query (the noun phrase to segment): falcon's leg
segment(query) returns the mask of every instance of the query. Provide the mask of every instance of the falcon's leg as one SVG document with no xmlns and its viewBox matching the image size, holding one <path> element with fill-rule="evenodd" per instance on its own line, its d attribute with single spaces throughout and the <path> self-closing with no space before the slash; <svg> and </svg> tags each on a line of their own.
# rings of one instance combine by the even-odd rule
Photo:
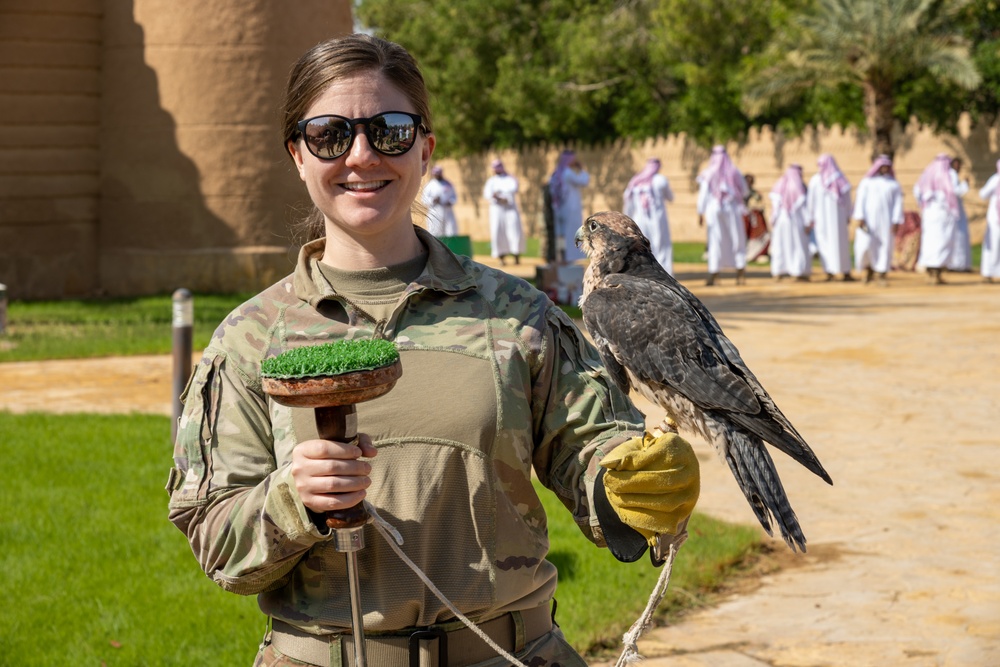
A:
<svg viewBox="0 0 1000 667">
<path fill-rule="evenodd" d="M 652 435 L 655 437 L 659 437 L 667 433 L 678 433 L 678 424 L 668 415 L 666 415 L 660 424 L 653 428 Z"/>
</svg>

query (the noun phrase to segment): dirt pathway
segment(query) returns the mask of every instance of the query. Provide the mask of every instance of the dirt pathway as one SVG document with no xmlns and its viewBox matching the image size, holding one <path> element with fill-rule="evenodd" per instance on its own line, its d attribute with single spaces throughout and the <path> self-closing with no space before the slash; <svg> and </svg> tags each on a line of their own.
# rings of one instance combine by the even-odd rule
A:
<svg viewBox="0 0 1000 667">
<path fill-rule="evenodd" d="M 810 544 L 801 566 L 766 575 L 754 591 L 740 593 L 673 626 L 650 631 L 640 646 L 648 667 L 857 666 L 905 665 L 915 667 L 1000 665 L 1000 366 L 1000 286 L 981 285 L 975 275 L 951 276 L 952 285 L 928 287 L 920 276 L 895 274 L 889 289 L 837 283 L 775 284 L 756 268 L 747 287 L 703 287 L 698 267 L 678 266 L 679 275 L 708 305 L 769 392 L 820 456 L 836 485 L 829 487 L 779 453 L 773 456 Z M 171 363 L 169 357 L 136 357 L 110 360 L 0 364 L 0 409 L 26 410 L 170 413 Z M 754 519 L 727 469 L 703 443 L 695 443 L 703 462 L 702 512 L 751 525 Z M 646 405 L 651 425 L 662 416 Z"/>
</svg>

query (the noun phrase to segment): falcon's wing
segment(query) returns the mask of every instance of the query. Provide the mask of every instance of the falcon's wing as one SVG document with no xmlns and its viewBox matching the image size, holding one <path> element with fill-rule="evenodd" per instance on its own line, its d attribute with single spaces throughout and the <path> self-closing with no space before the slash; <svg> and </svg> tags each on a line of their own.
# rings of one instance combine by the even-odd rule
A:
<svg viewBox="0 0 1000 667">
<path fill-rule="evenodd" d="M 588 330 L 594 338 L 594 342 L 606 369 L 614 382 L 624 394 L 628 394 L 631 388 L 629 379 L 625 368 L 617 359 L 610 343 L 590 328 L 590 324 L 587 324 Z M 586 314 L 584 314 L 584 320 L 586 324 Z"/>
<path fill-rule="evenodd" d="M 718 331 L 707 326 L 696 309 L 679 293 L 663 283 L 634 277 L 627 274 L 614 274 L 602 280 L 599 286 L 586 296 L 583 320 L 594 338 L 613 376 L 618 377 L 617 367 L 624 366 L 642 381 L 668 385 L 704 409 L 715 409 L 740 413 L 758 414 L 761 406 L 753 389 L 731 368 L 727 353 L 732 344 Z M 608 357 L 613 357 L 614 363 L 608 363 Z"/>
<path fill-rule="evenodd" d="M 613 376 L 617 377 L 625 366 L 642 382 L 667 385 L 702 409 L 722 412 L 726 419 L 778 448 L 828 482 L 830 478 L 812 451 L 743 361 L 734 345 L 726 338 L 718 324 L 697 298 L 679 284 L 627 274 L 613 274 L 605 278 L 585 297 L 584 320 Z"/>
</svg>

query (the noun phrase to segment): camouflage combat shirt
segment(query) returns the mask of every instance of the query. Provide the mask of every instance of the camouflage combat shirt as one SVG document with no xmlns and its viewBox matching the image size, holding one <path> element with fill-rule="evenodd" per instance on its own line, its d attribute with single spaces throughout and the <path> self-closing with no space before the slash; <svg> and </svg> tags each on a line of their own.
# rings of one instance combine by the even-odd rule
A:
<svg viewBox="0 0 1000 667">
<path fill-rule="evenodd" d="M 390 394 L 358 405 L 358 431 L 370 434 L 377 449 L 366 499 L 404 536 L 403 550 L 466 616 L 483 621 L 508 611 L 531 609 L 551 599 L 556 587 L 556 567 L 544 558 L 549 549 L 545 514 L 531 482 L 532 472 L 563 501 L 588 539 L 603 547 L 603 538 L 593 508 L 593 486 L 599 459 L 622 441 L 642 432 L 642 416 L 608 378 L 594 349 L 563 311 L 527 282 L 453 254 L 441 242 L 418 228 L 417 233 L 429 252 L 425 270 L 405 291 L 381 334 L 398 345 L 404 373 Z M 261 391 L 260 361 L 293 347 L 375 335 L 374 326 L 343 298 L 318 270 L 324 240 L 303 246 L 295 272 L 236 309 L 216 330 L 186 390 L 169 483 L 169 519 L 186 534 L 203 570 L 224 589 L 241 594 L 257 594 L 263 612 L 319 635 L 351 627 L 345 556 L 334 549 L 327 527 L 319 528 L 297 494 L 289 465 L 294 444 L 317 436 L 312 410 L 283 407 Z M 375 632 L 430 625 L 454 616 L 398 557 L 371 524 L 365 527 L 365 547 L 358 553 L 365 627 Z"/>
</svg>

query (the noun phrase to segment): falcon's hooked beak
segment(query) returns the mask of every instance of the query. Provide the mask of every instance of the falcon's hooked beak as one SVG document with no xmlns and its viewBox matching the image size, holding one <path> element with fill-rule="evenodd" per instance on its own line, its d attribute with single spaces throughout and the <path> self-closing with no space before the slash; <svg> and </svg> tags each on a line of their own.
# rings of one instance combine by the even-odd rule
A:
<svg viewBox="0 0 1000 667">
<path fill-rule="evenodd" d="M 575 241 L 575 245 L 578 249 L 582 249 L 582 245 L 584 240 L 584 228 L 581 226 L 576 232 L 574 240 Z"/>
</svg>

